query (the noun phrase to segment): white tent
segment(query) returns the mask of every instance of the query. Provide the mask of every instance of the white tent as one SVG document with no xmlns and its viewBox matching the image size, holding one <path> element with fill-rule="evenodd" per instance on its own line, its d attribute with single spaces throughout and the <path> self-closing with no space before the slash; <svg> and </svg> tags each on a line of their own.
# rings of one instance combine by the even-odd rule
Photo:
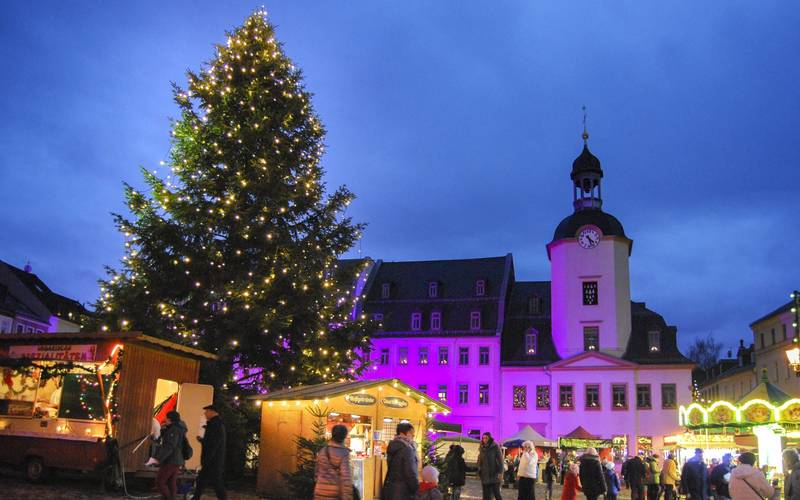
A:
<svg viewBox="0 0 800 500">
<path fill-rule="evenodd" d="M 549 440 L 541 435 L 529 425 L 526 425 L 515 434 L 503 440 L 503 446 L 508 447 L 518 447 L 525 441 L 531 441 L 535 446 L 542 447 L 550 447 L 554 448 L 557 447 L 557 442 Z"/>
</svg>

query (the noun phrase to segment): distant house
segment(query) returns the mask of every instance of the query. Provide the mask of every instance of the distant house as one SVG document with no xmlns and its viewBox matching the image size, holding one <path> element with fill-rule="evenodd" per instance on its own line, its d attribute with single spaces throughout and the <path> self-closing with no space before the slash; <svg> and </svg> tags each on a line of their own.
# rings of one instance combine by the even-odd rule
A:
<svg viewBox="0 0 800 500">
<path fill-rule="evenodd" d="M 34 273 L 29 265 L 21 269 L 0 260 L 0 333 L 76 332 L 80 330 L 80 317 L 89 313 L 80 302 L 54 292 Z"/>
</svg>

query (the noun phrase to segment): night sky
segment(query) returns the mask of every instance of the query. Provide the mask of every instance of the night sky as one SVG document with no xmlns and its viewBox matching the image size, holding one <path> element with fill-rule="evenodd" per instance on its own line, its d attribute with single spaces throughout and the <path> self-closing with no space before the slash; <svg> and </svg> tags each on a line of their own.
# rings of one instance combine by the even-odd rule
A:
<svg viewBox="0 0 800 500">
<path fill-rule="evenodd" d="M 346 183 L 358 196 L 349 213 L 369 225 L 359 248 L 363 255 L 390 260 L 465 258 L 514 254 L 517 280 L 550 279 L 545 247 L 559 221 L 571 212 L 570 168 L 581 147 L 581 105 L 587 105 L 591 149 L 602 161 L 604 209 L 618 217 L 634 242 L 631 262 L 632 298 L 644 301 L 678 328 L 682 346 L 710 332 L 730 346 L 750 336 L 749 323 L 787 301 L 791 288 L 800 288 L 798 243 L 800 171 L 800 64 L 800 6 L 795 2 L 615 2 L 289 1 L 264 4 L 288 55 L 302 68 L 317 111 L 328 130 L 325 164 L 329 187 Z M 109 213 L 123 210 L 122 181 L 142 186 L 139 165 L 155 169 L 168 152 L 168 119 L 178 114 L 171 98 L 170 81 L 184 82 L 184 71 L 212 58 L 212 44 L 225 42 L 224 31 L 240 24 L 259 2 L 165 1 L 109 4 L 94 2 L 7 2 L 0 17 L 0 157 L 1 259 L 21 267 L 29 259 L 34 269 L 56 292 L 93 302 L 104 265 L 116 265 L 124 250 Z"/>
</svg>

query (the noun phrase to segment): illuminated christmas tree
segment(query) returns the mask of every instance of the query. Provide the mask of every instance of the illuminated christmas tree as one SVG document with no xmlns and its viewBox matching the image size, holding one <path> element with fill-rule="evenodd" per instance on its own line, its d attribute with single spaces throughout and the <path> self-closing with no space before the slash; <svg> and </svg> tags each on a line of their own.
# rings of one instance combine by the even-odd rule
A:
<svg viewBox="0 0 800 500">
<path fill-rule="evenodd" d="M 362 368 L 358 354 L 367 344 L 372 325 L 362 317 L 355 317 L 353 284 L 366 263 L 337 267 L 337 258 L 354 244 L 363 228 L 343 214 L 354 195 L 343 186 L 329 193 L 325 188 L 320 160 L 323 154 L 324 129 L 314 111 L 302 81 L 301 71 L 286 57 L 264 12 L 258 11 L 228 35 L 226 44 L 217 46 L 215 57 L 198 72 L 188 71 L 186 90 L 174 85 L 174 100 L 180 108 L 180 118 L 173 122 L 171 153 L 163 165 L 164 173 L 142 169 L 148 193 L 126 185 L 125 196 L 131 216 L 115 215 L 116 224 L 126 238 L 126 252 L 120 269 L 108 269 L 108 278 L 101 282 L 97 327 L 107 330 L 137 330 L 218 354 L 222 359 L 210 376 L 222 392 L 237 402 L 242 395 L 265 389 L 335 380 L 358 372 Z"/>
</svg>

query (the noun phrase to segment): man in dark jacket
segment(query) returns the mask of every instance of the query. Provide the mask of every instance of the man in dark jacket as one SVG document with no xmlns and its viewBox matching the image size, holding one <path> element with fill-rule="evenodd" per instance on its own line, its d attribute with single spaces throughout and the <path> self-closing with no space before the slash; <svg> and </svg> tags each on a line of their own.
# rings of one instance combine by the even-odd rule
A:
<svg viewBox="0 0 800 500">
<path fill-rule="evenodd" d="M 414 439 L 414 428 L 410 423 L 402 422 L 396 426 L 396 436 L 387 447 L 387 470 L 382 489 L 381 500 L 406 500 L 413 499 L 419 487 L 418 474 L 418 459 Z"/>
<path fill-rule="evenodd" d="M 579 476 L 581 481 L 582 491 L 588 500 L 595 500 L 601 495 L 606 494 L 606 486 L 603 469 L 597 452 L 594 447 L 589 447 L 579 460 Z"/>
<path fill-rule="evenodd" d="M 171 500 L 176 498 L 177 492 L 177 480 L 181 467 L 186 463 L 183 454 L 183 443 L 187 431 L 187 427 L 180 417 L 179 412 L 171 411 L 166 414 L 166 425 L 161 434 L 161 444 L 157 450 L 155 458 L 158 462 L 159 466 L 156 483 L 160 493 L 166 498 Z"/>
<path fill-rule="evenodd" d="M 726 453 L 723 457 L 721 462 L 711 470 L 709 477 L 709 483 L 713 486 L 718 498 L 726 500 L 730 500 L 729 481 L 725 476 L 731 472 L 731 466 L 732 456 L 730 453 Z"/>
<path fill-rule="evenodd" d="M 193 500 L 199 500 L 205 488 L 211 486 L 214 490 L 219 500 L 227 500 L 224 482 L 224 473 L 226 446 L 226 431 L 217 409 L 214 405 L 209 405 L 203 408 L 206 420 L 204 437 L 197 439 L 202 443 L 201 460 L 201 469 L 197 479 Z"/>
<path fill-rule="evenodd" d="M 684 464 L 681 475 L 681 488 L 691 500 L 708 500 L 708 486 L 707 469 L 703 459 L 703 450 L 698 448 L 695 451 L 695 456 L 690 459 Z"/>
<path fill-rule="evenodd" d="M 631 489 L 631 500 L 644 500 L 644 490 L 646 471 L 646 467 L 640 453 L 626 461 L 623 465 L 622 472 L 626 485 Z"/>
<path fill-rule="evenodd" d="M 466 464 L 463 458 L 464 448 L 459 445 L 454 445 L 450 453 L 450 457 L 446 460 L 447 468 L 447 476 L 449 485 L 451 489 L 451 500 L 460 500 L 461 495 L 461 491 L 466 481 Z"/>
<path fill-rule="evenodd" d="M 477 463 L 478 469 L 478 475 L 481 481 L 483 494 L 482 493 L 483 500 L 491 500 L 493 495 L 496 500 L 502 500 L 500 489 L 503 476 L 503 456 L 499 446 L 493 439 L 489 432 L 485 432 L 482 436 Z"/>
</svg>

